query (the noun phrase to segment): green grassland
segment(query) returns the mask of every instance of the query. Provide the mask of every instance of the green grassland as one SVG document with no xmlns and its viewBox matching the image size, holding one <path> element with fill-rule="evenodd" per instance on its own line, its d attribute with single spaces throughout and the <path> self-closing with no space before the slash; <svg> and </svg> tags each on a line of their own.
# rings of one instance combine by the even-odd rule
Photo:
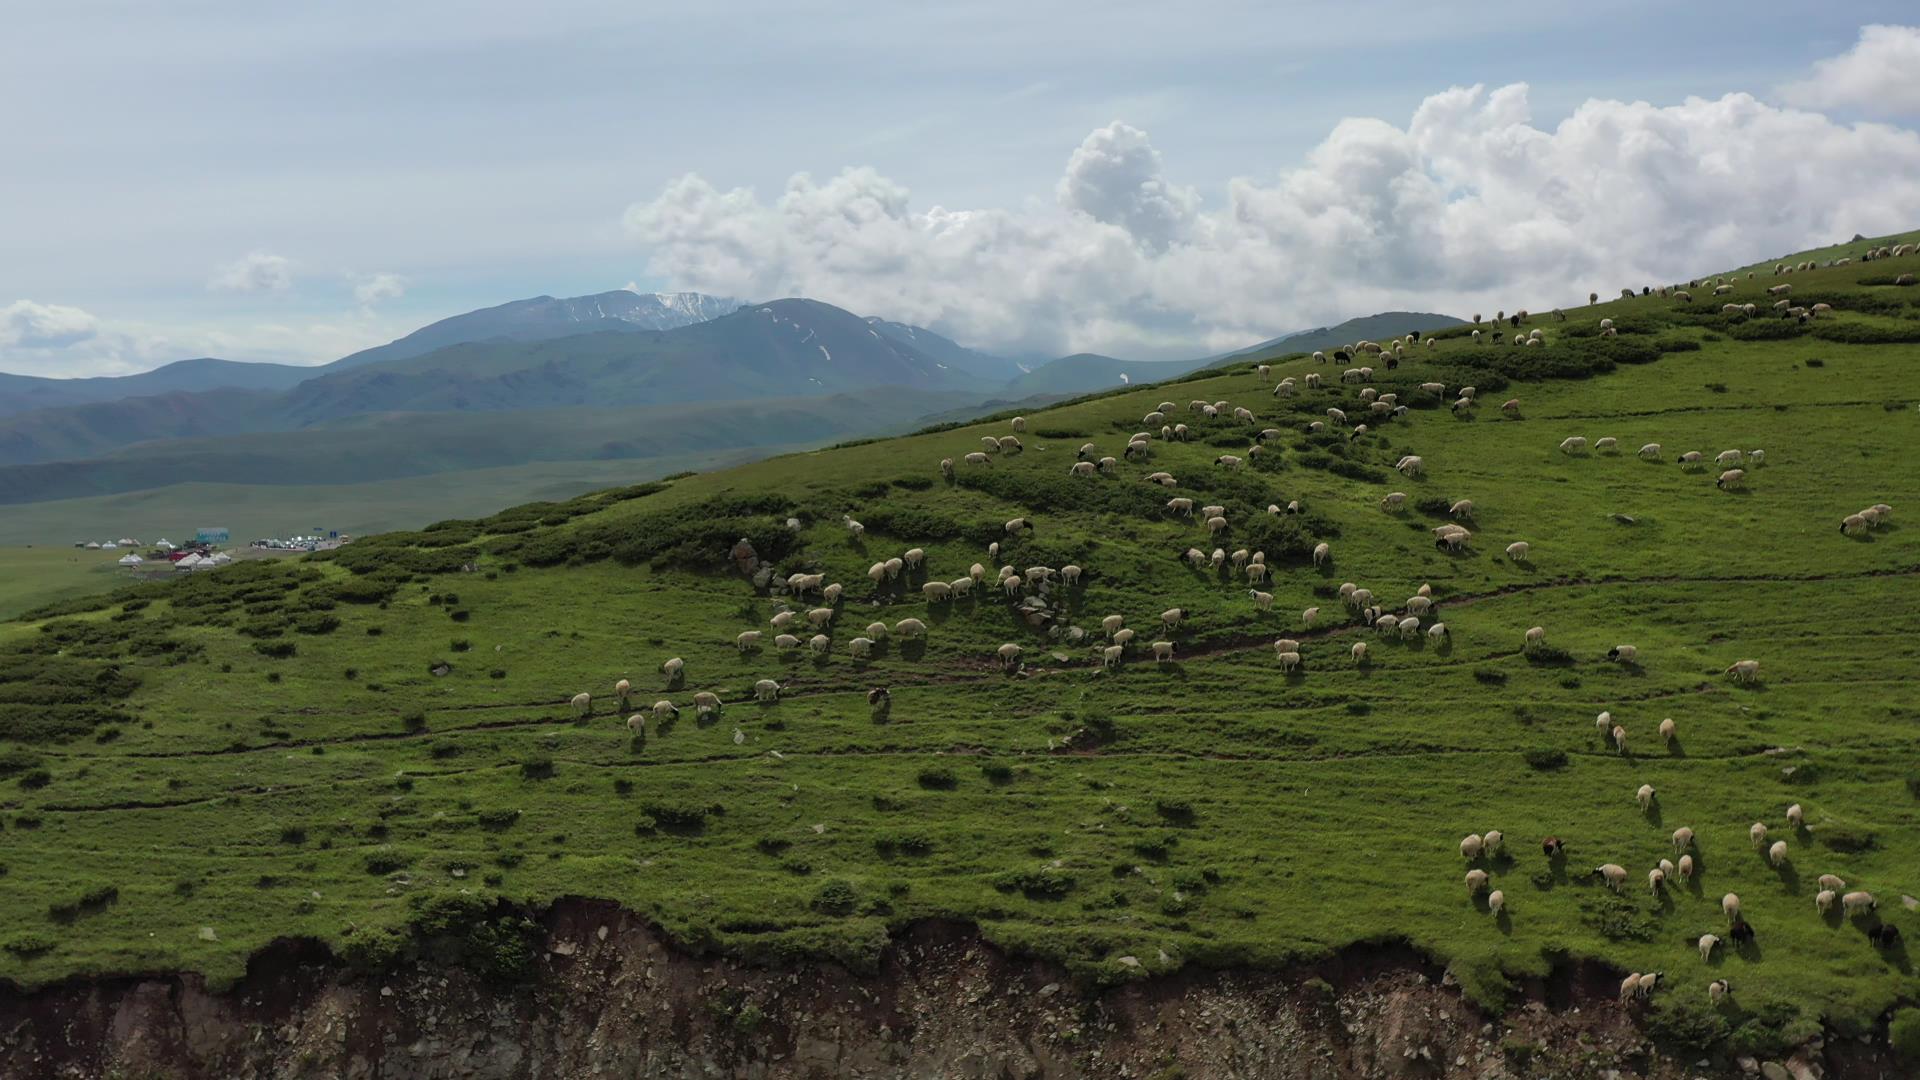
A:
<svg viewBox="0 0 1920 1080">
<path fill-rule="evenodd" d="M 1644 297 L 1535 318 L 1547 348 L 1477 348 L 1461 329 L 1368 382 L 1414 407 L 1362 438 L 1304 431 L 1328 406 L 1365 409 L 1327 365 L 1276 357 L 1273 378 L 1323 371 L 1333 386 L 1282 399 L 1246 365 L 1031 413 L 1023 450 L 943 480 L 936 465 L 1009 430 L 1005 419 L 819 451 L 361 541 L 328 557 L 240 566 L 0 625 L 0 976 L 31 985 L 76 973 L 188 966 L 225 979 L 275 937 L 312 935 L 371 965 L 405 951 L 394 931 L 489 901 L 605 896 L 645 913 L 686 943 L 768 957 L 823 954 L 869 963 L 891 925 L 932 915 L 973 920 L 994 940 L 1108 979 L 1196 964 L 1282 964 L 1358 942 L 1405 939 L 1448 963 L 1471 995 L 1491 1004 L 1568 957 L 1669 974 L 1654 1002 L 1656 1029 L 1678 1040 L 1772 1049 L 1825 1021 L 1852 1032 L 1920 991 L 1905 952 L 1873 949 L 1858 922 L 1814 912 L 1815 878 L 1833 872 L 1880 897 L 1879 918 L 1920 935 L 1900 896 L 1920 892 L 1920 532 L 1907 522 L 1920 431 L 1920 291 L 1876 284 L 1920 257 L 1795 274 L 1795 300 L 1837 309 L 1814 323 L 1722 318 L 1715 303 Z M 1080 586 L 1055 592 L 1058 635 L 1032 629 L 992 583 L 954 603 L 924 603 L 916 575 L 876 592 L 867 566 L 918 545 L 935 580 L 962 578 L 998 539 L 1007 565 L 1085 566 Z M 771 648 L 776 600 L 727 567 L 726 549 L 743 534 L 784 573 L 815 567 L 847 587 L 824 659 Z M 1171 494 L 1228 507 L 1226 546 L 1267 552 L 1276 604 L 1257 612 L 1243 577 L 1188 568 L 1178 554 L 1213 541 L 1162 506 Z M 1353 624 L 1335 591 L 1349 580 L 1394 608 L 1428 582 L 1452 639 L 1400 643 Z M 1195 434 L 1092 480 L 1067 475 L 1081 442 L 1115 455 L 1162 399 Z M 1508 902 L 1497 920 L 1462 887 L 1461 836 L 1499 828 L 1509 854 L 1484 865 Z M 1244 472 L 1215 467 L 1219 454 L 1248 454 L 1249 428 L 1187 411 L 1192 399 L 1241 404 L 1284 433 Z M 1644 878 L 1682 824 L 1699 834 L 1697 880 L 1654 897 Z M 1725 492 L 1676 457 L 1765 448 L 1745 491 Z M 619 678 L 685 712 L 633 739 L 610 693 Z M 1727 929 L 1718 902 L 1740 893 L 1758 945 L 1701 962 L 1693 939 Z M 1464 497 L 1475 502 L 1474 542 L 1459 555 L 1435 550 L 1435 506 Z M 925 642 L 886 641 L 863 663 L 847 647 L 872 620 L 926 620 Z M 1118 671 L 1101 671 L 1099 619 L 1116 612 L 1141 634 Z M 1841 516 L 1880 501 L 1897 506 L 1891 523 L 1858 538 L 1839 534 Z M 1160 611 L 1187 608 L 1173 664 L 1151 659 Z M 1748 845 L 1756 819 L 1790 842 L 1791 864 L 1777 870 Z M 1418 386 L 1477 384 L 1483 405 L 1458 416 Z M 1560 454 L 1573 435 L 1617 437 L 1623 453 Z M 1300 638 L 1304 670 L 1283 676 L 1270 642 Z M 1594 731 L 1604 709 L 1632 734 L 1624 755 Z M 1630 870 L 1618 897 L 1587 877 L 1603 861 Z M 1736 1005 L 1709 1010 L 1706 983 L 1731 977 Z M 1024 645 L 1024 666 L 1008 674 L 993 659 L 1003 641 Z M 1720 674 L 1743 657 L 1765 665 L 1750 687 Z M 720 716 L 695 717 L 693 692 L 720 694 Z M 1423 479 L 1390 471 L 1406 452 L 1426 459 Z M 777 704 L 752 700 L 761 677 L 786 684 Z M 734 638 L 766 629 L 768 648 L 741 655 Z M 668 686 L 660 662 L 683 656 L 686 681 Z M 1564 864 L 1540 855 L 1547 834 L 1567 840 Z M 1639 647 L 1637 666 L 1604 660 L 1620 642 Z M 1551 647 L 1527 656 L 1521 639 L 1538 624 Z M 567 701 L 586 689 L 595 715 L 576 721 Z M 1035 531 L 1008 541 L 1001 523 L 1022 514 Z M 891 710 L 869 709 L 866 689 L 891 687 Z M 1764 304 L 1765 272 L 1733 293 Z M 1173 492 L 1141 481 L 1158 469 L 1179 477 Z M 1392 489 L 1411 496 L 1403 514 L 1378 505 Z"/>
<path fill-rule="evenodd" d="M 129 574 L 116 560 L 126 552 L 120 550 L 104 551 L 54 547 L 0 548 L 0 619 L 12 618 L 32 609 L 66 599 L 108 591 L 128 584 Z"/>
</svg>

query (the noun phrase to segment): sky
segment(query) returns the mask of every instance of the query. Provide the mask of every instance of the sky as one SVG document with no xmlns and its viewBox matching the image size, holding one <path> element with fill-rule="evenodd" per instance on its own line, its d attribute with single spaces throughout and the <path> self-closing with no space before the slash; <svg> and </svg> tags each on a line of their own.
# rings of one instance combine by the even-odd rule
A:
<svg viewBox="0 0 1920 1080">
<path fill-rule="evenodd" d="M 1172 359 L 1384 309 L 1472 311 L 1567 303 L 1626 284 L 1678 279 L 1808 246 L 1920 226 L 1920 22 L 1908 3 L 1792 5 L 1516 4 L 1192 2 L 898 4 L 337 2 L 309 4 L 35 2 L 8 4 L 0 48 L 0 100 L 8 104 L 0 171 L 0 371 L 66 377 L 134 372 L 186 357 L 319 364 L 461 311 L 540 294 L 692 289 L 758 300 L 798 294 L 939 330 L 971 346 L 1032 355 L 1084 351 Z"/>
</svg>

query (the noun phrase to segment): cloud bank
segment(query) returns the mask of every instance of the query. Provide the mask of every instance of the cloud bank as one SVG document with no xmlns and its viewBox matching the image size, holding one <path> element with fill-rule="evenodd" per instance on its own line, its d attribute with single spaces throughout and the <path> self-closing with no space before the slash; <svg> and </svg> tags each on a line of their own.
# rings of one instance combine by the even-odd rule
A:
<svg viewBox="0 0 1920 1080">
<path fill-rule="evenodd" d="M 1842 55 L 1816 62 L 1808 78 L 1781 87 L 1782 94 L 1789 102 L 1815 108 L 1853 108 L 1884 116 L 1920 116 L 1920 27 L 1869 25 L 1862 27 L 1857 45 Z"/>
<path fill-rule="evenodd" d="M 18 300 L 0 309 L 0 347 L 13 348 L 59 349 L 94 338 L 98 332 L 98 321 L 86 311 L 73 307 L 40 304 L 30 300 Z"/>
<path fill-rule="evenodd" d="M 366 276 L 358 281 L 354 289 L 354 296 L 357 302 L 364 306 L 371 306 L 382 301 L 398 299 L 406 294 L 407 280 L 399 274 L 381 272 Z"/>
<path fill-rule="evenodd" d="M 1526 84 L 1453 88 L 1426 98 L 1402 127 L 1379 119 L 1343 119 L 1297 168 L 1270 177 L 1229 180 L 1222 205 L 1206 209 L 1194 192 L 1171 181 L 1145 133 L 1118 121 L 1095 131 L 1069 156 L 1050 207 L 1037 197 L 1018 209 L 914 208 L 908 188 L 868 168 L 850 168 L 823 182 L 798 173 L 771 200 L 688 173 L 624 214 L 629 234 L 647 250 L 651 270 L 677 288 L 760 297 L 806 295 L 854 310 L 927 325 L 978 346 L 1049 353 L 1089 350 L 1140 356 L 1170 354 L 1199 341 L 1225 348 L 1291 329 L 1395 307 L 1453 312 L 1583 302 L 1587 292 L 1674 280 L 1852 236 L 1897 231 L 1920 221 L 1920 134 L 1880 124 L 1841 124 L 1817 113 L 1771 105 L 1742 92 L 1668 106 L 1590 99 L 1550 131 L 1533 125 Z"/>
</svg>

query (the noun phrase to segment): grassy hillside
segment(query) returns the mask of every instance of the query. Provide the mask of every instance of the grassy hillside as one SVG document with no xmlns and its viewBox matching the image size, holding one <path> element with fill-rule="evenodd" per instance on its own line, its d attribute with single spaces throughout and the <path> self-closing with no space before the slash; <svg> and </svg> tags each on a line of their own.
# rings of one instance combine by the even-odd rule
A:
<svg viewBox="0 0 1920 1080">
<path fill-rule="evenodd" d="M 1880 897 L 1879 919 L 1920 934 L 1901 894 L 1920 894 L 1920 778 L 1912 681 L 1920 672 L 1920 534 L 1909 522 L 1910 460 L 1920 449 L 1920 291 L 1875 283 L 1920 266 L 1913 258 L 1794 275 L 1795 300 L 1837 309 L 1812 324 L 1722 317 L 1715 304 L 1642 297 L 1538 321 L 1546 348 L 1476 347 L 1462 328 L 1363 385 L 1296 357 L 1274 377 L 1326 373 L 1332 386 L 1280 399 L 1245 366 L 1029 413 L 1024 449 L 942 479 L 936 464 L 1009 432 L 1004 420 L 803 454 L 360 542 L 330 557 L 229 569 L 0 626 L 1 976 L 31 984 L 78 972 L 188 966 L 225 978 L 274 937 L 310 934 L 375 967 L 409 954 L 411 928 L 504 977 L 525 967 L 527 938 L 490 900 L 606 896 L 646 913 L 686 942 L 773 957 L 802 951 L 870 961 L 890 925 L 925 915 L 974 919 L 995 939 L 1111 980 L 1199 964 L 1277 964 L 1355 942 L 1401 937 L 1434 954 L 1483 1002 L 1570 956 L 1668 975 L 1651 1004 L 1658 1037 L 1766 1052 L 1830 1022 L 1854 1032 L 1920 991 L 1904 951 L 1877 952 L 1858 921 L 1815 914 L 1816 878 L 1832 872 Z M 744 535 L 784 573 L 813 569 L 846 586 L 822 658 L 774 649 L 768 621 L 785 602 L 728 568 L 728 547 Z M 1173 494 L 1226 507 L 1225 549 L 1261 549 L 1274 570 L 1272 611 L 1258 610 L 1243 577 L 1178 560 L 1216 541 L 1163 506 Z M 1350 580 L 1396 610 L 1426 582 L 1451 638 L 1397 641 L 1355 624 L 1335 590 Z M 1080 443 L 1114 455 L 1161 400 L 1196 432 L 1091 480 L 1068 475 Z M 916 546 L 937 581 L 986 565 L 988 582 L 965 600 L 928 604 L 916 573 L 876 590 L 867 567 Z M 1080 585 L 1049 590 L 1041 627 L 992 583 L 999 564 L 1085 567 Z M 1362 413 L 1361 385 L 1398 393 L 1411 411 L 1359 438 L 1306 430 L 1331 407 Z M 1507 855 L 1481 864 L 1507 899 L 1501 918 L 1465 893 L 1460 837 L 1502 829 Z M 1645 876 L 1683 824 L 1698 833 L 1696 880 L 1650 896 Z M 1740 492 L 1674 459 L 1731 448 L 1767 451 Z M 1694 938 L 1727 931 L 1720 895 L 1741 895 L 1758 943 L 1700 961 Z M 620 678 L 683 711 L 632 734 L 610 692 Z M 1474 501 L 1474 540 L 1459 554 L 1436 550 L 1430 530 L 1461 497 Z M 849 655 L 868 622 L 926 621 L 925 641 L 882 640 L 869 660 Z M 1115 613 L 1141 635 L 1115 671 L 1100 668 L 1100 619 Z M 1897 504 L 1892 522 L 1857 538 L 1839 534 L 1841 516 L 1880 501 Z M 1789 842 L 1790 863 L 1775 869 L 1748 845 L 1755 820 Z M 1281 432 L 1244 472 L 1215 466 L 1266 426 Z M 1171 664 L 1152 659 L 1162 610 L 1185 607 Z M 1199 418 L 1190 399 L 1253 409 L 1258 427 Z M 1561 454 L 1567 436 L 1616 437 L 1624 453 Z M 1271 642 L 1298 638 L 1304 667 L 1283 675 Z M 1628 754 L 1595 733 L 1603 709 L 1630 733 Z M 1587 877 L 1603 861 L 1629 870 L 1618 896 Z M 1710 1009 L 1705 984 L 1732 978 L 1735 1004 Z M 1753 686 L 1721 675 L 1746 657 L 1764 665 Z M 1456 416 L 1443 402 L 1473 384 L 1483 404 Z M 778 703 L 753 701 L 757 679 L 783 683 Z M 1420 479 L 1390 471 L 1409 452 L 1427 463 Z M 725 700 L 718 716 L 696 716 L 696 691 Z M 1025 649 L 1014 673 L 995 661 L 1003 642 Z M 1541 856 L 1545 835 L 1565 838 L 1564 863 Z M 770 640 L 742 655 L 734 637 L 755 628 Z M 1765 274 L 1733 292 L 1764 306 Z M 593 716 L 576 720 L 568 699 L 592 692 Z M 1638 646 L 1637 665 L 1604 659 L 1620 643 Z M 872 686 L 891 687 L 891 710 L 868 707 Z M 1009 540 L 1001 523 L 1019 515 L 1036 528 Z M 684 682 L 661 676 L 667 658 L 685 658 Z M 1530 626 L 1546 628 L 1546 648 L 1522 650 Z M 1174 492 L 1143 481 L 1161 469 L 1179 478 Z"/>
<path fill-rule="evenodd" d="M 104 551 L 42 546 L 32 548 L 0 547 L 0 619 L 10 619 L 31 609 L 73 598 L 105 592 L 127 584 L 129 574 L 116 563 L 123 551 Z"/>
</svg>

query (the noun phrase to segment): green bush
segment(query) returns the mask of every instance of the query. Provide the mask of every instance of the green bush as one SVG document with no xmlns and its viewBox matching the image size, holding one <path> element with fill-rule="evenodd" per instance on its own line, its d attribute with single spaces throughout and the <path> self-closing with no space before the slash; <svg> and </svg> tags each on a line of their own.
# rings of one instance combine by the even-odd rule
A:
<svg viewBox="0 0 1920 1080">
<path fill-rule="evenodd" d="M 1019 892 L 1031 900 L 1057 900 L 1063 898 L 1075 887 L 1076 881 L 1073 875 L 1050 868 L 1004 872 L 994 877 L 994 887 L 1003 892 Z"/>
<path fill-rule="evenodd" d="M 957 786 L 957 778 L 951 769 L 943 766 L 934 766 L 921 769 L 917 776 L 917 781 L 922 787 L 935 790 L 951 790 Z"/>
<path fill-rule="evenodd" d="M 1540 771 L 1550 771 L 1564 768 L 1568 763 L 1568 756 L 1564 751 L 1557 749 L 1530 749 L 1523 752 L 1523 758 L 1530 768 Z"/>
<path fill-rule="evenodd" d="M 1660 1008 L 1652 1010 L 1643 1019 L 1643 1027 L 1656 1041 L 1672 1049 L 1694 1053 L 1707 1050 L 1726 1038 L 1730 1030 L 1724 1017 L 1707 1002 L 1675 997 L 1664 1001 Z"/>
<path fill-rule="evenodd" d="M 273 659 L 285 659 L 293 657 L 297 652 L 297 647 L 295 643 L 290 641 L 261 641 L 255 643 L 253 647 L 256 652 L 263 656 Z"/>
<path fill-rule="evenodd" d="M 816 890 L 810 902 L 810 907 L 819 913 L 834 916 L 850 916 L 857 908 L 859 900 L 858 893 L 853 884 L 843 879 L 832 879 L 822 883 Z"/>
<path fill-rule="evenodd" d="M 1903 1060 L 1920 1064 L 1920 1008 L 1906 1007 L 1896 1011 L 1889 1025 L 1889 1040 L 1893 1050 Z"/>
</svg>

